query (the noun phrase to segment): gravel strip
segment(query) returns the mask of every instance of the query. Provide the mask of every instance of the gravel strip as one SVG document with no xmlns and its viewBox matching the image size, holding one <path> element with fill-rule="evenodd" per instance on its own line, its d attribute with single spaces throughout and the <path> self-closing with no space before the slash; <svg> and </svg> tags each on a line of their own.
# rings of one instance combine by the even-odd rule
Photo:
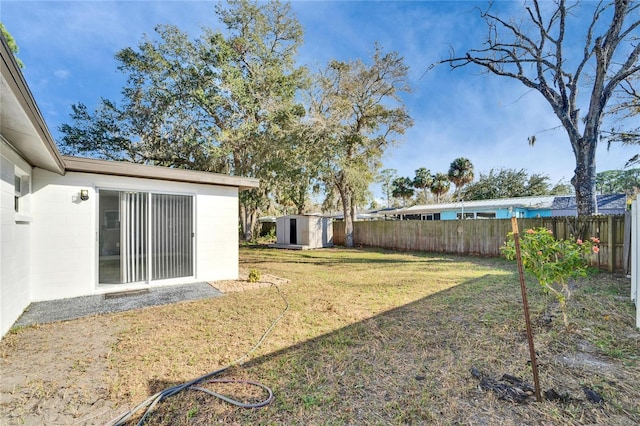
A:
<svg viewBox="0 0 640 426">
<path fill-rule="evenodd" d="M 31 303 L 13 326 L 24 326 L 70 320 L 92 315 L 125 311 L 151 306 L 163 305 L 182 301 L 197 300 L 223 296 L 221 292 L 206 282 L 174 286 L 150 288 L 148 292 L 131 292 L 130 294 L 122 293 L 115 295 L 95 295 L 56 300 Z"/>
</svg>

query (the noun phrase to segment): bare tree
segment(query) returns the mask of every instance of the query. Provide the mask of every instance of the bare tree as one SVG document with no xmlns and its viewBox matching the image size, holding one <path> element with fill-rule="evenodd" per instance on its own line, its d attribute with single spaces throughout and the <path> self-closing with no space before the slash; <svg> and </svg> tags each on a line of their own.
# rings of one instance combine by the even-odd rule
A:
<svg viewBox="0 0 640 426">
<path fill-rule="evenodd" d="M 640 114 L 640 91 L 633 84 L 637 85 L 640 79 L 640 75 L 636 74 L 633 78 L 624 82 L 621 86 L 620 97 L 621 101 L 611 106 L 609 113 L 617 118 L 616 126 L 602 132 L 602 136 L 610 148 L 613 143 L 620 143 L 623 145 L 640 145 L 640 128 L 635 120 L 635 127 L 629 128 L 623 124 L 630 119 L 632 120 Z M 630 167 L 636 164 L 640 164 L 640 152 L 629 158 L 624 167 Z"/>
<path fill-rule="evenodd" d="M 575 189 L 579 216 L 597 214 L 595 183 L 596 171 L 596 151 L 606 107 L 614 92 L 627 79 L 640 70 L 638 60 L 640 53 L 637 12 L 638 4 L 628 0 L 617 0 L 609 2 L 566 4 L 565 0 L 556 0 L 550 10 L 545 8 L 552 3 L 535 1 L 525 3 L 526 18 L 519 22 L 501 17 L 488 10 L 480 13 L 489 28 L 484 47 L 467 51 L 463 56 L 452 55 L 449 59 L 439 62 L 449 64 L 454 70 L 471 64 L 479 66 L 489 73 L 518 80 L 527 87 L 538 91 L 549 103 L 568 135 L 576 160 L 576 167 L 571 182 Z M 568 35 L 570 26 L 572 38 L 584 21 L 584 43 L 581 51 L 573 52 Z M 589 20 L 582 20 L 577 7 L 594 7 Z M 590 92 L 586 98 L 579 98 L 586 113 L 581 117 L 578 92 L 582 87 Z"/>
</svg>

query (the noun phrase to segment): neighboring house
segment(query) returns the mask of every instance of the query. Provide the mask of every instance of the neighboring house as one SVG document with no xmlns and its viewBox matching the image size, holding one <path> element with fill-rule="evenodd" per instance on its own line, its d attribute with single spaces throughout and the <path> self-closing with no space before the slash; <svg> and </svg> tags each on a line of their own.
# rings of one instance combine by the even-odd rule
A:
<svg viewBox="0 0 640 426">
<path fill-rule="evenodd" d="M 620 215 L 625 213 L 627 206 L 626 202 L 627 200 L 626 194 L 605 194 L 601 195 L 597 195 L 598 214 L 605 215 Z M 577 208 L 575 196 L 556 196 L 552 206 L 552 216 L 577 216 Z"/>
<path fill-rule="evenodd" d="M 314 215 L 289 215 L 276 218 L 276 230 L 277 242 L 272 247 L 280 248 L 299 249 L 308 249 L 328 247 L 333 246 L 333 227 L 331 218 Z"/>
<path fill-rule="evenodd" d="M 415 206 L 403 209 L 397 209 L 394 213 L 398 215 L 403 219 L 426 220 L 454 220 L 462 218 L 469 219 L 499 219 L 515 217 L 523 218 L 547 217 L 552 215 L 552 206 L 555 196 L 538 196 L 534 197 L 525 197 L 458 202 Z"/>
<path fill-rule="evenodd" d="M 577 208 L 574 196 L 536 196 L 532 197 L 525 197 L 469 201 L 415 206 L 390 212 L 405 220 L 440 220 L 473 219 L 505 219 L 514 216 L 520 218 L 529 218 L 559 216 L 577 216 Z M 598 213 L 607 215 L 624 214 L 626 205 L 626 194 L 597 195 Z"/>
<path fill-rule="evenodd" d="M 0 91 L 1 197 L 0 336 L 4 335 L 31 302 L 144 288 L 165 285 L 238 278 L 238 192 L 259 186 L 258 180 L 210 173 L 91 159 L 61 156 L 26 83 L 4 38 L 0 37 L 1 74 Z"/>
</svg>

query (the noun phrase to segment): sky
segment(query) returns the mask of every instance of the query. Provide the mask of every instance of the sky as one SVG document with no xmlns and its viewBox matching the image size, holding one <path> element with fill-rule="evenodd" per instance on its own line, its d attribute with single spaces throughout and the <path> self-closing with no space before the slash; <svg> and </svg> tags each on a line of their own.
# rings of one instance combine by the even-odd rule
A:
<svg viewBox="0 0 640 426">
<path fill-rule="evenodd" d="M 468 49 L 481 47 L 487 29 L 475 6 L 486 8 L 487 1 L 291 1 L 293 12 L 305 31 L 304 42 L 298 54 L 298 63 L 318 72 L 332 59 L 344 61 L 362 60 L 368 64 L 376 42 L 386 51 L 397 51 L 410 68 L 409 78 L 413 91 L 402 97 L 415 123 L 384 156 L 382 169 L 396 169 L 398 176 L 414 178 L 416 168 L 425 167 L 433 172 L 447 172 L 451 162 L 458 157 L 466 157 L 473 163 L 476 175 L 503 168 L 515 169 L 549 176 L 551 185 L 561 181 L 568 183 L 573 175 L 575 160 L 566 133 L 542 96 L 515 81 L 487 74 L 474 67 L 452 70 L 447 65 L 439 65 L 427 72 L 431 64 L 448 57 L 451 49 L 461 53 Z M 62 139 L 58 127 L 64 123 L 70 124 L 71 104 L 83 103 L 93 110 L 101 98 L 119 101 L 127 77 L 117 70 L 116 53 L 126 47 L 137 47 L 145 34 L 153 37 L 156 24 L 174 24 L 194 38 L 201 34 L 203 27 L 222 29 L 214 12 L 217 1 L 58 1 L 0 0 L 0 19 L 15 39 L 20 50 L 18 56 L 24 63 L 23 73 L 50 131 L 56 140 Z M 597 172 L 623 168 L 626 161 L 639 151 L 637 147 L 607 146 L 601 142 L 597 154 Z M 503 16 L 522 16 L 521 2 L 500 0 L 495 7 Z M 378 198 L 382 195 L 380 188 L 374 185 L 370 188 Z M 639 127 L 640 119 L 634 119 L 628 127 Z M 528 145 L 528 138 L 536 135 L 534 147 Z"/>
</svg>

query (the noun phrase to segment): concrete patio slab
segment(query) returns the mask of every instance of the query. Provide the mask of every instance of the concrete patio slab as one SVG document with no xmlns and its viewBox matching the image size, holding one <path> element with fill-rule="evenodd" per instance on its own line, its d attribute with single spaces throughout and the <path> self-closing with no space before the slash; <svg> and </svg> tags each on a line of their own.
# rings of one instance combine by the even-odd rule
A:
<svg viewBox="0 0 640 426">
<path fill-rule="evenodd" d="M 146 291 L 124 292 L 113 293 L 31 303 L 14 324 L 14 327 L 48 323 L 69 320 L 93 315 L 131 310 L 152 306 L 163 305 L 183 301 L 198 300 L 222 296 L 224 294 L 206 282 L 192 284 L 162 287 L 150 288 Z"/>
</svg>

